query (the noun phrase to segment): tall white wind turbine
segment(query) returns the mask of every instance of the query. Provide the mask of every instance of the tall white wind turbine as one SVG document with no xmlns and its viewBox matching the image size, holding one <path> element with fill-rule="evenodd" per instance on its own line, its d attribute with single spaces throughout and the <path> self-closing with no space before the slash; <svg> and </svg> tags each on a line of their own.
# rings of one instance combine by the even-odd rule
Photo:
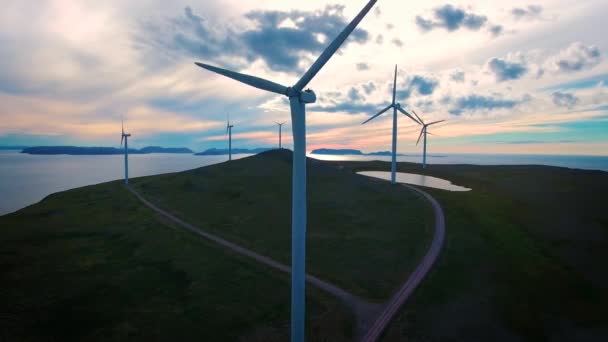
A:
<svg viewBox="0 0 608 342">
<path fill-rule="evenodd" d="M 229 118 L 228 116 L 226 130 L 226 134 L 228 135 L 229 151 L 229 161 L 231 161 L 231 131 L 234 126 L 230 124 Z"/>
<path fill-rule="evenodd" d="M 291 281 L 292 285 L 291 294 L 291 342 L 304 342 L 305 332 L 305 264 L 306 226 L 306 141 L 305 106 L 316 101 L 316 95 L 311 89 L 304 89 L 328 61 L 377 1 L 371 0 L 331 43 L 292 88 L 268 80 L 223 69 L 202 63 L 195 63 L 200 67 L 263 90 L 287 96 L 290 102 L 293 138 L 292 207 L 292 264 Z"/>
<path fill-rule="evenodd" d="M 420 142 L 421 137 L 424 136 L 423 147 L 423 168 L 426 168 L 426 161 L 427 139 L 427 134 L 433 134 L 429 132 L 428 131 L 428 126 L 442 122 L 446 121 L 447 120 L 442 120 L 436 121 L 426 124 L 424 122 L 417 114 L 415 111 L 412 111 L 416 117 L 420 122 L 423 126 L 420 132 L 416 145 Z"/>
<path fill-rule="evenodd" d="M 282 140 L 281 142 L 282 136 L 282 126 L 286 123 L 283 123 L 275 122 L 276 125 L 278 125 L 279 131 L 279 149 L 282 149 Z"/>
<path fill-rule="evenodd" d="M 128 185 L 128 137 L 132 136 L 131 135 L 130 133 L 125 133 L 124 128 L 124 119 L 121 119 L 121 148 L 123 144 L 123 139 L 124 141 L 124 167 L 125 175 L 124 179 L 125 185 Z"/>
<path fill-rule="evenodd" d="M 392 108 L 393 110 L 392 137 L 392 152 L 391 175 L 391 182 L 395 185 L 396 179 L 396 169 L 397 129 L 397 111 L 402 113 L 411 119 L 416 123 L 421 124 L 421 123 L 404 110 L 399 103 L 396 103 L 396 87 L 397 69 L 397 65 L 395 65 L 394 81 L 393 88 L 393 93 L 392 100 L 391 104 L 373 116 L 362 123 L 364 124 L 370 121 L 379 116 L 388 110 Z"/>
</svg>

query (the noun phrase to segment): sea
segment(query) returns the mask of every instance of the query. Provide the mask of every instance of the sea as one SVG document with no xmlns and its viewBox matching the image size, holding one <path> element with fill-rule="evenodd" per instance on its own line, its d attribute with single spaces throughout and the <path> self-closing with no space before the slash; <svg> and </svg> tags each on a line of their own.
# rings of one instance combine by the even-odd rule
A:
<svg viewBox="0 0 608 342">
<path fill-rule="evenodd" d="M 38 202 L 50 194 L 75 188 L 124 178 L 124 157 L 119 155 L 74 156 L 66 155 L 35 155 L 23 154 L 16 150 L 0 150 L 0 215 L 4 215 Z M 531 155 L 436 154 L 427 156 L 427 163 L 432 164 L 521 165 L 547 165 L 583 169 L 608 171 L 608 156 L 577 156 Z M 197 156 L 190 154 L 135 154 L 129 156 L 130 177 L 137 177 L 183 171 L 226 161 L 227 156 Z M 326 160 L 377 160 L 390 161 L 390 156 L 353 156 L 317 155 L 311 154 L 310 157 Z M 398 161 L 413 162 L 419 163 L 422 158 L 418 155 L 398 156 Z M 246 154 L 233 155 L 234 159 L 250 156 Z"/>
</svg>

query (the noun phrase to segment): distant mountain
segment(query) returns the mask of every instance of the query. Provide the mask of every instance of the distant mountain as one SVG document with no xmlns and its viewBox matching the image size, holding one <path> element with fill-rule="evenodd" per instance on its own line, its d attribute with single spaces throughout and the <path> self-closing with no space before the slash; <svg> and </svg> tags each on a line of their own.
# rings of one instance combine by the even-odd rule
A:
<svg viewBox="0 0 608 342">
<path fill-rule="evenodd" d="M 331 155 L 358 155 L 381 156 L 391 156 L 393 152 L 387 151 L 380 151 L 367 153 L 363 153 L 362 151 L 354 149 L 330 149 L 322 148 L 320 149 L 316 149 L 311 152 L 312 154 Z M 397 154 L 397 156 L 406 156 L 401 154 Z"/>
<path fill-rule="evenodd" d="M 237 148 L 233 148 L 232 150 L 232 154 L 256 154 L 267 151 L 274 149 L 272 148 L 259 148 L 249 149 Z M 201 152 L 194 154 L 197 155 L 227 155 L 228 153 L 228 149 L 223 149 L 211 148 Z"/>
<path fill-rule="evenodd" d="M 39 146 L 35 147 L 30 147 L 23 149 L 21 153 L 40 155 L 109 155 L 124 154 L 124 148 L 107 147 L 88 147 L 66 146 Z M 192 151 L 186 148 L 166 148 L 153 146 L 151 147 L 145 147 L 140 150 L 131 148 L 128 150 L 129 154 L 169 153 L 192 153 Z"/>
<path fill-rule="evenodd" d="M 323 148 L 319 149 L 316 149 L 311 151 L 312 154 L 333 155 L 363 155 L 363 154 L 360 150 L 352 149 L 330 149 Z"/>
<path fill-rule="evenodd" d="M 379 156 L 391 156 L 392 154 L 392 152 L 388 151 L 376 151 L 378 152 L 374 152 L 366 153 L 366 155 Z"/>
<path fill-rule="evenodd" d="M 88 147 L 66 146 L 38 146 L 36 147 L 30 147 L 22 150 L 21 154 L 22 153 L 41 155 L 106 155 L 123 154 L 125 149 L 121 149 L 112 147 Z M 133 149 L 129 149 L 129 154 L 141 154 L 138 150 Z"/>
<path fill-rule="evenodd" d="M 194 153 L 193 151 L 188 148 L 167 148 L 156 146 L 149 146 L 143 148 L 139 150 L 141 153 L 190 153 L 188 154 Z"/>
</svg>

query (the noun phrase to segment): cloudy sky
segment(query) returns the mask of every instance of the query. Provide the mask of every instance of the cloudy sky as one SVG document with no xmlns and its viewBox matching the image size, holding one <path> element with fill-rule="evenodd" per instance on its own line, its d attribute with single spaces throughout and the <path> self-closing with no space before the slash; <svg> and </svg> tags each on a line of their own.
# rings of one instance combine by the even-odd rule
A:
<svg viewBox="0 0 608 342">
<path fill-rule="evenodd" d="M 276 145 L 277 134 L 274 122 L 291 120 L 286 99 L 219 77 L 192 64 L 195 60 L 262 77 L 291 86 L 316 57 L 365 4 L 365 0 L 254 1 L 232 0 L 204 1 L 77 1 L 67 0 L 39 1 L 3 0 L 0 21 L 0 145 L 118 145 L 122 114 L 135 147 L 150 145 L 185 146 L 198 150 L 225 146 L 225 124 L 228 114 L 234 123 L 233 136 L 235 147 L 256 147 Z M 390 150 L 391 115 L 384 115 L 362 126 L 362 122 L 389 104 L 394 66 L 398 64 L 397 97 L 403 107 L 415 110 L 426 121 L 447 119 L 433 128 L 429 143 L 432 152 L 496 153 L 608 154 L 608 40 L 605 30 L 608 11 L 605 0 L 485 1 L 424 1 L 380 0 L 334 57 L 309 85 L 317 94 L 317 103 L 307 106 L 308 150 L 320 147 L 355 148 L 367 151 Z M 416 152 L 418 129 L 407 117 L 399 115 L 399 152 Z M 291 134 L 283 134 L 286 145 L 291 145 Z M 289 123 L 283 132 L 290 133 Z"/>
</svg>

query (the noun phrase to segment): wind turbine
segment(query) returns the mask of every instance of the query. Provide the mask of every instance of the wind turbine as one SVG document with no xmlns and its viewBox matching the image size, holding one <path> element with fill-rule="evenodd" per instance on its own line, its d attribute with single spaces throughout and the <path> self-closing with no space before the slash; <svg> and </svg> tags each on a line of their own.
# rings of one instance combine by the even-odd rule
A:
<svg viewBox="0 0 608 342">
<path fill-rule="evenodd" d="M 393 93 L 392 100 L 391 104 L 373 116 L 362 123 L 364 124 L 370 121 L 379 116 L 388 110 L 392 108 L 393 110 L 393 116 L 392 139 L 392 153 L 391 176 L 391 181 L 394 185 L 396 181 L 396 170 L 397 128 L 397 111 L 402 113 L 417 123 L 422 124 L 403 109 L 402 109 L 400 104 L 395 102 L 396 94 L 397 65 L 395 65 L 394 81 L 393 86 Z"/>
<path fill-rule="evenodd" d="M 125 181 L 125 185 L 128 185 L 128 137 L 132 136 L 131 135 L 130 133 L 125 133 L 124 128 L 124 119 L 121 118 L 121 148 L 123 144 L 123 139 L 124 141 L 124 162 L 125 166 L 124 168 L 125 172 L 125 176 L 124 181 Z"/>
<path fill-rule="evenodd" d="M 286 123 L 282 122 L 284 123 L 275 122 L 276 126 L 277 124 L 279 128 L 279 149 L 282 149 L 282 144 L 281 140 L 282 136 L 282 126 Z"/>
<path fill-rule="evenodd" d="M 254 87 L 271 92 L 287 96 L 290 102 L 293 138 L 292 206 L 292 228 L 291 311 L 291 342 L 303 342 L 305 334 L 305 262 L 306 228 L 306 141 L 305 106 L 316 101 L 316 94 L 310 89 L 303 90 L 328 61 L 377 1 L 378 0 L 370 0 L 358 14 L 331 43 L 298 81 L 295 85 L 289 87 L 264 79 L 227 70 L 197 62 L 196 65 Z"/>
<path fill-rule="evenodd" d="M 432 133 L 428 132 L 427 128 L 432 125 L 438 123 L 446 121 L 447 120 L 441 120 L 425 124 L 423 120 L 418 116 L 416 112 L 412 110 L 413 113 L 423 126 L 420 132 L 416 145 L 420 142 L 421 137 L 424 135 L 423 148 L 423 168 L 426 168 L 426 160 L 427 138 L 427 133 L 432 135 Z"/>
<path fill-rule="evenodd" d="M 231 161 L 231 130 L 235 126 L 230 124 L 229 117 L 227 119 L 226 134 L 228 135 L 229 149 L 229 161 Z"/>
</svg>

